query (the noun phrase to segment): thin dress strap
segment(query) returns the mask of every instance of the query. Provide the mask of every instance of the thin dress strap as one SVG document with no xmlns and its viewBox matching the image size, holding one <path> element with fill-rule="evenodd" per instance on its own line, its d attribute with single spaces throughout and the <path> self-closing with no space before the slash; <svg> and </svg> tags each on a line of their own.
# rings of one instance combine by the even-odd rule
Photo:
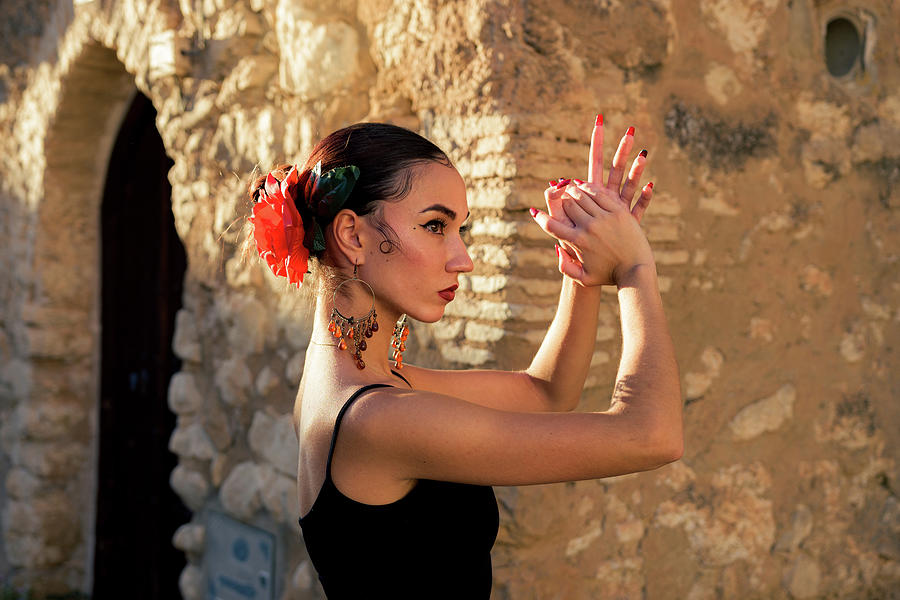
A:
<svg viewBox="0 0 900 600">
<path fill-rule="evenodd" d="M 396 376 L 403 380 L 408 385 L 412 388 L 412 386 L 410 382 L 402 375 L 398 372 L 394 370 L 391 370 L 391 373 Z"/>
<path fill-rule="evenodd" d="M 363 387 L 356 391 L 345 403 L 339 412 L 336 418 L 331 441 L 326 464 L 326 479 L 331 479 L 331 467 L 337 436 L 341 421 L 345 413 L 354 401 L 364 393 L 372 389 L 386 387 L 394 387 L 387 384 L 371 384 Z"/>
</svg>

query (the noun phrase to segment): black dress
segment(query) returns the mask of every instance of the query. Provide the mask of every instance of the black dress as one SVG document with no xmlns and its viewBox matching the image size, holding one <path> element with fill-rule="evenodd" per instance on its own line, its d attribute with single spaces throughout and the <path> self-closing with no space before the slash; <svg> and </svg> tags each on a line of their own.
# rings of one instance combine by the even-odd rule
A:
<svg viewBox="0 0 900 600">
<path fill-rule="evenodd" d="M 365 598 L 445 598 L 486 599 L 490 596 L 492 575 L 490 551 L 496 538 L 499 522 L 497 503 L 491 487 L 421 479 L 403 498 L 387 505 L 368 505 L 348 498 L 335 487 L 331 477 L 331 463 L 341 419 L 351 404 L 366 391 L 387 385 L 375 384 L 363 387 L 352 395 L 343 406 L 336 419 L 327 460 L 325 481 L 310 511 L 299 519 L 308 553 L 328 598 L 334 600 Z"/>
</svg>

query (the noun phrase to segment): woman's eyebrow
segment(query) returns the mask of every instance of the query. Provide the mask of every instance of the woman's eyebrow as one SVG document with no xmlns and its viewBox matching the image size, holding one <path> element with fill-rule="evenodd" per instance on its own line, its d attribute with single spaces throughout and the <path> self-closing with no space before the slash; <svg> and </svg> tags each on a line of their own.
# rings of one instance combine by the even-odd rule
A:
<svg viewBox="0 0 900 600">
<path fill-rule="evenodd" d="M 448 216 L 452 220 L 456 220 L 457 213 L 453 210 L 441 204 L 434 204 L 422 210 L 421 213 L 432 211 L 437 211 L 442 213 Z M 466 218 L 467 220 L 471 212 L 467 212 Z"/>
</svg>

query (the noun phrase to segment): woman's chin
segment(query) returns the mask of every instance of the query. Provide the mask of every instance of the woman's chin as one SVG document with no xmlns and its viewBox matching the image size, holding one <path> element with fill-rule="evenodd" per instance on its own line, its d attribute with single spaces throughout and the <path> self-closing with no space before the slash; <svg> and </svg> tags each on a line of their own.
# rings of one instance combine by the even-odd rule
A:
<svg viewBox="0 0 900 600">
<path fill-rule="evenodd" d="M 443 318 L 445 310 L 445 305 L 438 308 L 431 308 L 424 310 L 413 312 L 407 312 L 408 316 L 416 321 L 424 323 L 435 323 L 439 321 Z"/>
</svg>

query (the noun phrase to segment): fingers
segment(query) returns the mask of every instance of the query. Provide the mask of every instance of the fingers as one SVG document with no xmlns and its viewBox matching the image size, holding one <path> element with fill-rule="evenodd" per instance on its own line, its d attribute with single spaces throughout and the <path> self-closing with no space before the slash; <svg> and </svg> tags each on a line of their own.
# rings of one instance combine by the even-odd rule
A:
<svg viewBox="0 0 900 600">
<path fill-rule="evenodd" d="M 547 233 L 551 236 L 561 241 L 570 241 L 574 238 L 576 231 L 575 227 L 550 216 L 549 214 L 534 208 L 530 208 L 530 213 L 539 226 Z"/>
<path fill-rule="evenodd" d="M 614 157 L 606 186 L 607 188 L 618 192 L 623 178 L 628 156 L 632 148 L 634 140 L 634 127 L 629 127 L 626 133 L 621 139 Z"/>
<path fill-rule="evenodd" d="M 643 149 L 635 159 L 627 177 L 620 196 L 627 206 L 631 207 L 634 195 L 639 186 L 640 179 L 646 164 L 647 150 Z"/>
<path fill-rule="evenodd" d="M 556 249 L 558 256 L 558 268 L 561 273 L 576 280 L 580 280 L 583 276 L 584 273 L 583 266 L 568 253 L 566 249 L 557 244 Z"/>
<path fill-rule="evenodd" d="M 592 132 L 589 156 L 588 175 L 587 182 L 602 182 L 603 150 L 604 129 L 603 128 L 603 114 L 598 114 L 595 120 L 595 125 Z"/>
<path fill-rule="evenodd" d="M 649 182 L 642 190 L 638 200 L 631 212 L 635 219 L 640 223 L 644 213 L 649 205 L 653 191 L 653 182 Z"/>
<path fill-rule="evenodd" d="M 556 182 L 550 182 L 551 186 L 544 190 L 544 196 L 549 213 L 552 218 L 560 219 L 571 225 L 571 221 L 566 214 L 562 204 L 562 198 L 565 191 L 564 187 L 559 187 Z"/>
<path fill-rule="evenodd" d="M 596 217 L 606 212 L 615 212 L 623 209 L 623 205 L 617 194 L 602 187 L 599 189 L 591 189 L 590 184 L 582 182 L 577 184 L 571 184 L 567 190 L 567 193 L 572 193 L 576 190 L 586 194 L 589 200 L 593 203 L 596 208 L 590 213 L 588 219 L 591 215 Z M 568 204 L 564 206 L 568 208 Z"/>
<path fill-rule="evenodd" d="M 590 218 L 599 216 L 603 211 L 595 200 L 593 194 L 588 193 L 590 191 L 579 186 L 588 186 L 583 181 L 580 185 L 575 183 L 568 185 L 565 190 L 563 207 L 568 211 L 573 204 L 580 208 L 586 214 L 583 216 L 579 213 L 569 215 L 572 220 L 577 223 L 583 223 L 585 218 Z"/>
</svg>

